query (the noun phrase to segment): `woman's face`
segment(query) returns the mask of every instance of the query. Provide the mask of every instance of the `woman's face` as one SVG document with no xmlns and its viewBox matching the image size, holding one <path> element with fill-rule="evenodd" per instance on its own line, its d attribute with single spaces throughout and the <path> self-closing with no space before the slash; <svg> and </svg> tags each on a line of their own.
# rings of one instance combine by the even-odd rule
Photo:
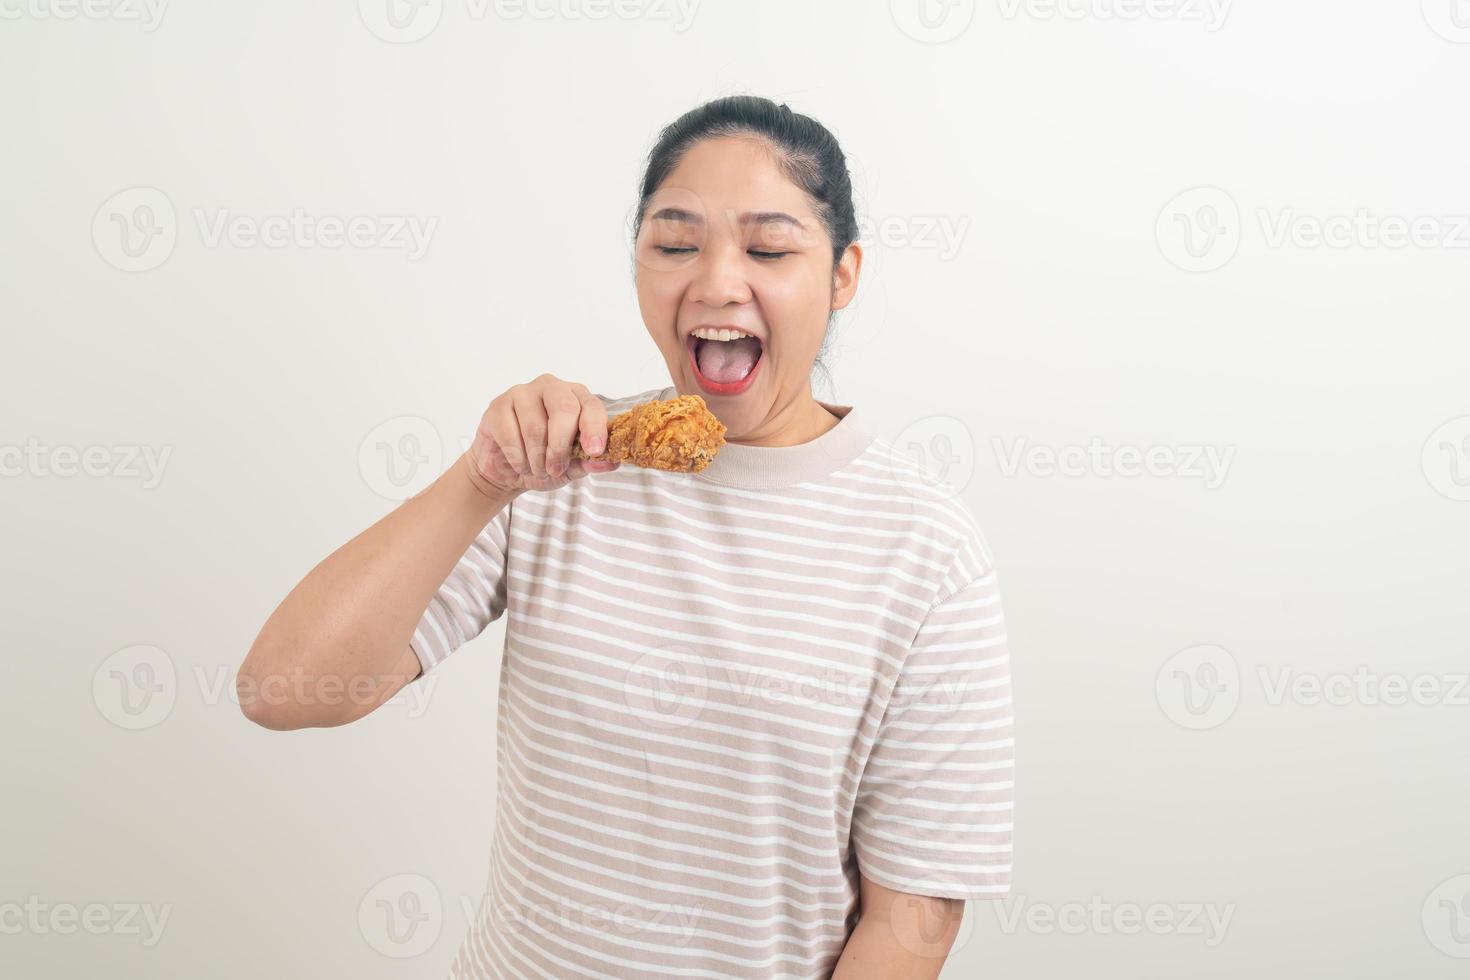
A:
<svg viewBox="0 0 1470 980">
<path fill-rule="evenodd" d="M 851 244 L 834 272 L 830 239 L 803 192 L 780 172 L 766 145 L 750 138 L 721 137 L 702 140 L 691 148 L 650 199 L 635 247 L 637 295 L 645 325 L 665 359 L 679 394 L 699 394 L 727 427 L 727 438 L 757 442 L 810 419 L 810 374 L 831 310 L 844 308 L 855 292 L 862 249 Z M 732 328 L 753 336 L 754 340 L 700 342 L 693 331 L 712 327 Z"/>
</svg>

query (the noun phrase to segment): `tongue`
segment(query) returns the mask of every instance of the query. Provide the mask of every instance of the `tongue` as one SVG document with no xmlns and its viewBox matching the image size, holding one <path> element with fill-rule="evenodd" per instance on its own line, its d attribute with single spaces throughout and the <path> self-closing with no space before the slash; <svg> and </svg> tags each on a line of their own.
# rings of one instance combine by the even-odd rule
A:
<svg viewBox="0 0 1470 980">
<path fill-rule="evenodd" d="M 696 352 L 696 357 L 700 372 L 707 378 L 718 383 L 735 383 L 746 377 L 754 367 L 760 355 L 760 342 L 754 338 L 743 338 L 730 341 L 700 340 Z"/>
</svg>

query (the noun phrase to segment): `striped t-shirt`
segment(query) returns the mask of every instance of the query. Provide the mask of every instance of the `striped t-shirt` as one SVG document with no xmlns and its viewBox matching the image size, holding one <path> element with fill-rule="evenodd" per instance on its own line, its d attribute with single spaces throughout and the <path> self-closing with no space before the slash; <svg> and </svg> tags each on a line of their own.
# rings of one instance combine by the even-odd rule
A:
<svg viewBox="0 0 1470 980">
<path fill-rule="evenodd" d="M 923 895 L 986 899 L 1006 896 L 1011 878 L 1013 749 L 1009 662 L 995 568 L 982 532 L 962 502 L 872 430 L 854 407 L 824 404 L 842 420 L 811 442 L 783 448 L 725 444 L 704 472 L 678 474 L 632 466 L 583 478 L 552 492 L 524 492 L 484 528 L 428 607 L 411 641 L 425 673 L 503 614 L 508 616 L 499 676 L 496 753 L 498 795 L 486 896 L 451 966 L 451 978 L 699 977 L 828 978 L 858 917 L 859 871 L 883 886 Z M 671 387 L 616 399 L 599 395 L 610 416 L 648 399 L 676 397 Z"/>
</svg>

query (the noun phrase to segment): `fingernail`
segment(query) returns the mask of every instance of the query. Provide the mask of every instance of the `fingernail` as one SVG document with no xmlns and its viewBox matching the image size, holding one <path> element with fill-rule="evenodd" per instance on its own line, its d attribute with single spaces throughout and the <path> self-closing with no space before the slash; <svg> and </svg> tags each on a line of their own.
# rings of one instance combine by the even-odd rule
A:
<svg viewBox="0 0 1470 980">
<path fill-rule="evenodd" d="M 601 439 L 595 436 L 589 443 L 587 448 L 589 453 L 594 455 L 599 454 L 603 451 L 603 443 Z"/>
</svg>

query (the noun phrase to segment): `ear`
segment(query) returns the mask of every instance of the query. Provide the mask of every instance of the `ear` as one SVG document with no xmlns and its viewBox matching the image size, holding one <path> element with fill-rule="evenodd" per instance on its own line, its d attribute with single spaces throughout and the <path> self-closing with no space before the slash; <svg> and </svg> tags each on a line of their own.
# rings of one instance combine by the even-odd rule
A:
<svg viewBox="0 0 1470 980">
<path fill-rule="evenodd" d="M 861 246 L 855 242 L 847 246 L 833 273 L 832 310 L 844 309 L 851 301 L 856 293 L 863 254 Z"/>
</svg>

